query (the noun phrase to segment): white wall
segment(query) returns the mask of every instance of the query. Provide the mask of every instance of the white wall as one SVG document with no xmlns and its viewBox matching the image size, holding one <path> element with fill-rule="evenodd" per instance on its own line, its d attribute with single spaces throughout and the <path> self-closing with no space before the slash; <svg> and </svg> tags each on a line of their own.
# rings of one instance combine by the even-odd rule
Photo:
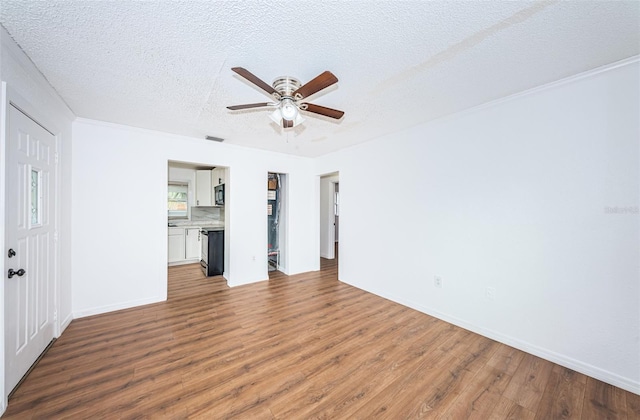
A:
<svg viewBox="0 0 640 420">
<path fill-rule="evenodd" d="M 55 328 L 57 336 L 71 321 L 71 209 L 70 205 L 71 195 L 71 125 L 74 115 L 47 82 L 30 60 L 14 42 L 4 28 L 0 26 L 0 79 L 2 83 L 2 99 L 0 107 L 0 193 L 2 205 L 0 205 L 0 219 L 5 221 L 5 185 L 6 127 L 5 120 L 10 102 L 15 104 L 56 135 L 59 147 L 58 188 L 56 192 L 59 214 L 56 222 L 59 235 L 59 253 L 57 257 L 57 279 L 56 298 L 58 318 Z M 4 389 L 4 282 L 0 282 L 0 367 L 1 371 L 0 388 L 1 402 L 0 413 L 4 412 L 7 403 L 6 394 L 9 390 Z M 5 242 L 5 223 L 0 225 L 0 235 L 3 251 L 9 248 Z M 6 272 L 4 257 L 0 261 L 0 271 Z"/>
<path fill-rule="evenodd" d="M 225 272 L 229 286 L 267 280 L 267 173 L 274 170 L 289 175 L 289 238 L 288 269 L 291 274 L 319 269 L 317 221 L 315 203 L 315 176 L 309 159 L 245 148 L 117 125 L 79 119 L 73 125 L 74 160 L 73 203 L 75 229 L 73 235 L 73 311 L 75 316 L 84 316 L 166 299 L 167 263 L 167 231 L 166 204 L 167 166 L 169 160 L 229 167 L 227 182 L 232 188 L 225 204 L 228 263 Z M 127 206 L 115 206 L 115 197 Z"/>
<path fill-rule="evenodd" d="M 317 174 L 339 170 L 341 190 L 341 280 L 640 394 L 640 293 L 639 152 L 640 143 L 639 66 L 637 58 L 603 71 L 594 72 L 431 123 L 425 124 L 317 159 Z M 433 278 L 437 275 L 443 278 L 443 288 L 435 288 Z M 486 298 L 487 287 L 495 289 L 495 299 Z M 615 207 L 626 213 L 611 213 Z"/>
</svg>

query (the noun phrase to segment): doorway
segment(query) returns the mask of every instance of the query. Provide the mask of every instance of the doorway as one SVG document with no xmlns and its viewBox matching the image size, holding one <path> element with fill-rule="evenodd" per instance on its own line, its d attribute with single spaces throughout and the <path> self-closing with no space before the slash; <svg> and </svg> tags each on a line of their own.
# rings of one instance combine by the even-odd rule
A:
<svg viewBox="0 0 640 420">
<path fill-rule="evenodd" d="M 331 260 L 337 259 L 339 250 L 339 226 L 340 204 L 339 173 L 335 172 L 321 176 L 320 181 L 320 257 Z"/>
<path fill-rule="evenodd" d="M 205 280 L 218 282 L 225 285 L 229 262 L 228 241 L 229 234 L 227 205 L 230 194 L 229 172 L 230 168 L 212 164 L 169 160 L 167 168 L 167 226 L 167 264 L 168 268 L 167 281 L 167 300 L 183 296 L 186 288 L 196 287 Z M 208 234 L 203 233 L 203 229 L 209 232 L 209 228 L 217 232 L 215 236 L 222 239 L 224 244 L 221 253 L 219 246 L 213 257 L 209 251 Z M 223 276 L 211 275 L 208 269 L 210 263 L 225 270 Z M 222 189 L 222 195 L 215 193 Z"/>
<path fill-rule="evenodd" d="M 287 174 L 269 172 L 267 179 L 267 267 L 269 272 L 279 271 L 286 274 L 287 272 L 287 236 L 288 214 L 288 183 Z"/>
<path fill-rule="evenodd" d="M 8 108 L 8 128 L 6 166 L 5 241 L 7 248 L 5 255 L 5 267 L 9 270 L 5 283 L 4 309 L 5 329 L 5 391 L 9 392 L 16 387 L 54 338 L 56 318 L 56 301 L 55 297 L 57 248 L 56 237 L 57 204 L 55 199 L 57 186 L 57 141 L 55 136 L 11 103 Z"/>
</svg>

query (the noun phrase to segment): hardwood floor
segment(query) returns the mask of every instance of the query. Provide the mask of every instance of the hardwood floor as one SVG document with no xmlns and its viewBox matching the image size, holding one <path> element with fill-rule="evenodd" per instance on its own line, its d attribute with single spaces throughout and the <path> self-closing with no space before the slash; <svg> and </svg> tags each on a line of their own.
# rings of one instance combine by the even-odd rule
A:
<svg viewBox="0 0 640 420">
<path fill-rule="evenodd" d="M 4 418 L 73 419 L 104 418 L 228 418 L 251 419 L 345 418 L 548 419 L 640 419 L 640 397 L 337 281 L 336 262 L 323 259 L 321 271 L 289 277 L 273 271 L 269 281 L 229 289 L 222 277 L 204 278 L 198 265 L 169 267 L 169 298 L 166 302 L 75 320 L 11 397 Z"/>
</svg>

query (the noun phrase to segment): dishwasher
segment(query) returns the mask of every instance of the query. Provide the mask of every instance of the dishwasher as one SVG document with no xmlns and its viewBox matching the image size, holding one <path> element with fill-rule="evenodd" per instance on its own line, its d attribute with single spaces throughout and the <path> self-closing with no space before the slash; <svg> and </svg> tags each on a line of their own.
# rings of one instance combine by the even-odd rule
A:
<svg viewBox="0 0 640 420">
<path fill-rule="evenodd" d="M 224 270 L 224 228 L 220 227 L 203 227 L 201 230 L 201 243 L 202 249 L 200 262 L 204 275 L 208 277 L 213 276 L 222 275 Z"/>
</svg>

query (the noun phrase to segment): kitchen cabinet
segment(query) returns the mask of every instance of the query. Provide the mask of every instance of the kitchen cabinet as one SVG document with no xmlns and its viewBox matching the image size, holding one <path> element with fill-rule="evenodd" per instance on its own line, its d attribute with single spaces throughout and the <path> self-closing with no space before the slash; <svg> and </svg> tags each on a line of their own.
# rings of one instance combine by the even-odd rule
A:
<svg viewBox="0 0 640 420">
<path fill-rule="evenodd" d="M 184 228 L 174 227 L 170 227 L 168 237 L 168 261 L 169 263 L 181 261 L 185 259 L 185 232 Z"/>
<path fill-rule="evenodd" d="M 200 233 L 200 227 L 190 227 L 185 229 L 185 254 L 184 259 L 189 260 L 200 259 L 201 242 Z"/>
<path fill-rule="evenodd" d="M 212 170 L 196 170 L 196 206 L 212 206 L 215 204 L 213 192 L 212 179 Z"/>
<path fill-rule="evenodd" d="M 225 183 L 225 173 L 226 169 L 224 168 L 214 168 L 212 171 L 212 184 L 214 187 Z"/>
<path fill-rule="evenodd" d="M 186 227 L 169 227 L 168 242 L 168 263 L 179 263 L 199 261 L 201 250 L 200 227 L 192 226 L 188 226 Z"/>
</svg>

